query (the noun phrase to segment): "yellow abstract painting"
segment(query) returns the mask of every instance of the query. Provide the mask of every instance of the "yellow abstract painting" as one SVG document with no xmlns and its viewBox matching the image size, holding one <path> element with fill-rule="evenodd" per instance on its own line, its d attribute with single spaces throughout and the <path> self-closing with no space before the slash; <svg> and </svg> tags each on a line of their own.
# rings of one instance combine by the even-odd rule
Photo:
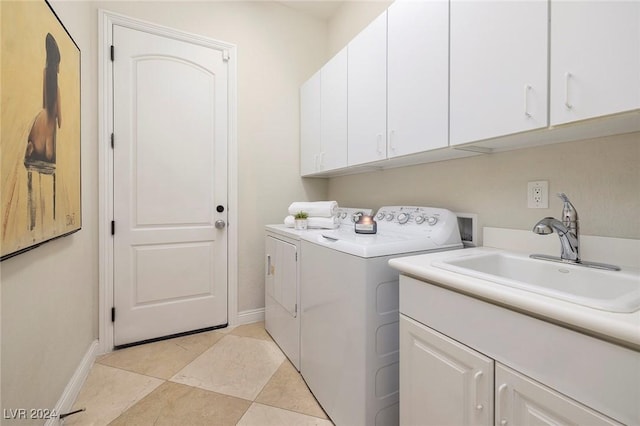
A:
<svg viewBox="0 0 640 426">
<path fill-rule="evenodd" d="M 3 260 L 35 247 L 49 240 L 73 233 L 81 228 L 81 221 L 80 119 L 80 50 L 46 1 L 0 1 L 0 175 L 1 179 L 0 210 L 1 229 L 0 254 Z"/>
</svg>

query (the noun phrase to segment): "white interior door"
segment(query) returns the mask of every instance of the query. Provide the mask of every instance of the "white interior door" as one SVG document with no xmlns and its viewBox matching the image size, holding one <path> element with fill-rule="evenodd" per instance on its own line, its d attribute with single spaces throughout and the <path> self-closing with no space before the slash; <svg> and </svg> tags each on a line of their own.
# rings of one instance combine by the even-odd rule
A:
<svg viewBox="0 0 640 426">
<path fill-rule="evenodd" d="M 115 25 L 113 29 L 114 59 L 113 64 L 114 146 L 114 304 L 115 308 L 114 341 L 115 346 L 226 324 L 227 320 L 227 229 L 215 227 L 227 221 L 227 91 L 228 69 L 224 51 Z"/>
</svg>

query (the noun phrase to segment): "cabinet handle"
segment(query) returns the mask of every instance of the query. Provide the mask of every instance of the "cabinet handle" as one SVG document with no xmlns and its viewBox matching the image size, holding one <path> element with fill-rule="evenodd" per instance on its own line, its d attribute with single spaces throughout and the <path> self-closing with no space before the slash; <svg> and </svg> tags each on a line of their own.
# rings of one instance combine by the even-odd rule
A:
<svg viewBox="0 0 640 426">
<path fill-rule="evenodd" d="M 271 255 L 267 255 L 267 276 L 271 275 Z"/>
<path fill-rule="evenodd" d="M 395 139 L 395 130 L 391 130 L 389 134 L 389 145 L 391 150 L 395 152 L 396 151 L 396 147 L 394 143 Z"/>
<path fill-rule="evenodd" d="M 323 169 L 324 169 L 324 158 L 325 152 L 321 152 L 320 155 L 320 168 Z"/>
<path fill-rule="evenodd" d="M 572 105 L 569 101 L 569 84 L 571 77 L 572 79 L 572 75 L 570 72 L 566 72 L 565 75 L 565 100 L 564 104 L 567 109 L 572 109 Z"/>
<path fill-rule="evenodd" d="M 499 425 L 506 426 L 508 422 L 507 418 L 503 416 L 504 410 L 503 411 L 504 399 L 504 394 L 507 389 L 507 384 L 503 384 L 499 386 L 498 391 L 498 399 L 496 407 L 496 417 L 500 419 Z"/>
<path fill-rule="evenodd" d="M 478 401 L 478 396 L 480 392 L 480 388 L 479 386 L 480 380 L 483 375 L 483 371 L 479 371 L 475 373 L 474 378 L 475 388 L 476 410 L 480 411 L 484 408 L 482 404 Z"/>
<path fill-rule="evenodd" d="M 526 117 L 530 118 L 531 114 L 528 110 L 528 101 L 529 93 L 532 88 L 529 84 L 525 84 L 524 89 L 524 112 Z"/>
<path fill-rule="evenodd" d="M 320 155 L 316 154 L 314 156 L 314 165 L 315 171 L 318 171 L 318 162 L 319 156 Z"/>
<path fill-rule="evenodd" d="M 381 147 L 382 139 L 382 134 L 377 134 L 376 138 L 377 142 L 377 152 L 380 154 L 382 154 L 382 145 Z"/>
</svg>

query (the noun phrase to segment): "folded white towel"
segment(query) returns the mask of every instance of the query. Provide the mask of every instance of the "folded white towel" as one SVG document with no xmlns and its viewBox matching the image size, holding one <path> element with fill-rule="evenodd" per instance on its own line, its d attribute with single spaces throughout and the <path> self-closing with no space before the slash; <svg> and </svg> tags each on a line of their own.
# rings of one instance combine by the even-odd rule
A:
<svg viewBox="0 0 640 426">
<path fill-rule="evenodd" d="M 307 220 L 307 228 L 324 229 L 334 229 L 339 227 L 340 223 L 337 217 L 309 217 Z M 295 217 L 291 215 L 284 218 L 284 225 L 292 229 L 295 225 Z"/>
<path fill-rule="evenodd" d="M 289 206 L 288 211 L 290 215 L 294 215 L 302 211 L 307 213 L 309 217 L 324 217 L 328 218 L 334 216 L 336 216 L 338 208 L 338 203 L 335 201 L 320 201 L 316 202 L 294 202 Z"/>
</svg>

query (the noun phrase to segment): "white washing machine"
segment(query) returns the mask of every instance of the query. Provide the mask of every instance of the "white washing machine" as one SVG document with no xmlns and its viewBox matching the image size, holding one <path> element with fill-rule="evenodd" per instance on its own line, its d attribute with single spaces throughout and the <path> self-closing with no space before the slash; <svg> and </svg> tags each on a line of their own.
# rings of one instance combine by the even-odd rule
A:
<svg viewBox="0 0 640 426">
<path fill-rule="evenodd" d="M 399 288 L 399 272 L 388 266 L 388 260 L 394 257 L 462 248 L 456 214 L 444 209 L 424 207 L 390 206 L 381 208 L 376 215 L 378 234 L 356 234 L 354 230 L 326 231 L 302 236 L 300 281 L 301 289 L 300 371 L 309 387 L 336 426 L 390 426 L 399 424 Z"/>
<path fill-rule="evenodd" d="M 304 230 L 297 230 L 287 227 L 283 224 L 265 226 L 265 328 L 296 368 L 300 370 L 300 317 L 299 313 L 300 299 L 299 283 L 300 271 L 300 236 L 318 235 L 329 230 L 312 229 Z M 341 225 L 334 232 L 346 229 L 352 230 L 355 222 L 362 214 L 371 215 L 372 209 L 339 208 L 337 215 Z"/>
</svg>

